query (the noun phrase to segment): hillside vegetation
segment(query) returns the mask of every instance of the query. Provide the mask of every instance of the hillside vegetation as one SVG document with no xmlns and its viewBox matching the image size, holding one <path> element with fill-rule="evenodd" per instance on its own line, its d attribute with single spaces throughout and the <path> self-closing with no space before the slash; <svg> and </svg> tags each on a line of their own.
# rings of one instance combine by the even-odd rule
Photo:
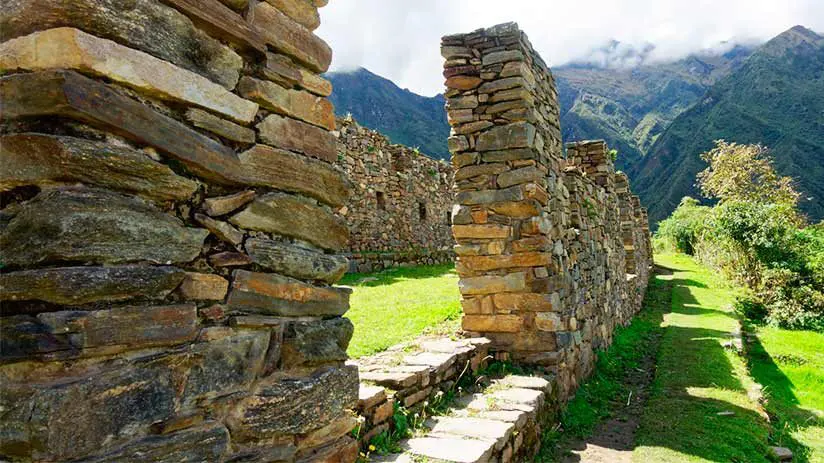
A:
<svg viewBox="0 0 824 463">
<path fill-rule="evenodd" d="M 338 116 L 344 116 L 349 113 L 363 126 L 376 130 L 389 137 L 392 142 L 419 149 L 422 153 L 437 159 L 449 159 L 447 140 L 450 131 L 444 108 L 445 101 L 442 96 L 424 97 L 399 87 L 389 80 L 372 73 L 360 67 L 357 71 L 329 73 L 324 76 L 332 82 L 334 90 L 330 98 Z"/>
<path fill-rule="evenodd" d="M 824 38 L 807 29 L 798 26 L 782 34 L 765 44 L 749 57 L 739 69 L 712 86 L 699 103 L 676 118 L 656 142 L 640 167 L 629 172 L 635 189 L 648 209 L 651 223 L 667 217 L 678 205 L 683 196 L 696 196 L 695 176 L 704 166 L 698 154 L 711 148 L 714 140 L 722 139 L 743 144 L 758 143 L 769 147 L 775 158 L 775 167 L 780 174 L 796 178 L 801 195 L 799 207 L 814 220 L 824 219 Z"/>
</svg>

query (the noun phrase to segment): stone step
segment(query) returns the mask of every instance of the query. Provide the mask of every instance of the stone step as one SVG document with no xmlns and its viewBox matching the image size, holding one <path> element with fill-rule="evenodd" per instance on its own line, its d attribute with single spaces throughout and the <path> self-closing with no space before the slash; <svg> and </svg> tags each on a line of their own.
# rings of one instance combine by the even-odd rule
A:
<svg viewBox="0 0 824 463">
<path fill-rule="evenodd" d="M 400 443 L 405 453 L 374 458 L 378 462 L 410 463 L 421 460 L 448 463 L 460 463 L 511 462 L 523 455 L 524 443 L 535 449 L 540 436 L 541 424 L 537 422 L 540 417 L 546 416 L 545 411 L 551 396 L 553 381 L 538 377 L 511 375 L 494 381 L 483 392 L 464 396 L 457 399 L 451 408 L 444 416 L 431 417 L 424 423 L 426 430 L 422 435 Z"/>
</svg>

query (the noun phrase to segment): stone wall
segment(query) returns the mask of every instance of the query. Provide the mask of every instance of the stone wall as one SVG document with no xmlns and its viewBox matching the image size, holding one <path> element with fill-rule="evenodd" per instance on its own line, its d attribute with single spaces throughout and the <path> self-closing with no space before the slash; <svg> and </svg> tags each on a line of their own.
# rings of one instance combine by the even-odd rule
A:
<svg viewBox="0 0 824 463">
<path fill-rule="evenodd" d="M 430 158 L 409 147 L 392 143 L 380 133 L 362 127 L 350 118 L 338 119 L 338 163 L 354 184 L 351 198 L 339 212 L 345 219 L 350 231 L 349 254 L 351 271 L 368 272 L 399 265 L 420 265 L 451 262 L 453 242 L 450 231 L 450 212 L 454 196 L 451 191 L 453 168 L 447 163 Z"/>
<path fill-rule="evenodd" d="M 594 350 L 609 345 L 615 325 L 627 322 L 640 307 L 650 263 L 648 232 L 640 205 L 631 197 L 623 177 L 616 173 L 603 141 L 577 143 L 568 147 L 568 156 L 564 158 L 560 132 L 557 94 L 551 72 L 515 23 L 509 23 L 465 34 L 447 36 L 442 39 L 448 118 L 453 130 L 449 142 L 454 166 L 457 197 L 452 219 L 464 313 L 463 330 L 492 339 L 494 349 L 510 352 L 515 360 L 542 366 L 556 375 L 562 397 L 568 395 L 595 364 Z"/>
<path fill-rule="evenodd" d="M 0 265 L 0 461 L 114 461 L 352 462 L 359 446 L 348 434 L 357 422 L 351 411 L 359 400 L 357 367 L 344 365 L 352 324 L 344 318 L 351 290 L 332 286 L 346 271 L 347 226 L 332 212 L 346 204 L 352 186 L 338 167 L 330 84 L 318 75 L 328 69 L 332 50 L 312 32 L 318 25 L 318 8 L 327 1 L 167 0 L 9 0 L 0 11 L 0 92 L 2 99 Z"/>
</svg>

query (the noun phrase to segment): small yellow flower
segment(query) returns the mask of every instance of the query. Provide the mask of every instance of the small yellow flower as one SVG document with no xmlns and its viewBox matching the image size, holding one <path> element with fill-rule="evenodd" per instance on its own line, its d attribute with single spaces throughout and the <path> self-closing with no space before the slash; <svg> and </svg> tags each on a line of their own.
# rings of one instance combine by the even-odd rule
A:
<svg viewBox="0 0 824 463">
<path fill-rule="evenodd" d="M 368 447 L 370 452 L 377 450 L 375 449 L 377 448 L 373 445 L 369 445 L 369 447 Z"/>
</svg>

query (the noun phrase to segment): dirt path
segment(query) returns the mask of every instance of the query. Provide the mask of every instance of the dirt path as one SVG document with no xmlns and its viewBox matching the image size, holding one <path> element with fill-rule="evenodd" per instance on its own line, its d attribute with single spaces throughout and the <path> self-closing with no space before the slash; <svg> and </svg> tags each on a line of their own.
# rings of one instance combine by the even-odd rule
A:
<svg viewBox="0 0 824 463">
<path fill-rule="evenodd" d="M 626 384 L 632 392 L 626 403 L 617 410 L 612 418 L 599 424 L 589 439 L 571 441 L 565 446 L 566 450 L 560 460 L 563 463 L 630 463 L 634 447 L 636 431 L 639 426 L 641 416 L 647 399 L 649 395 L 649 388 L 655 375 L 655 359 L 660 336 L 656 336 L 652 343 L 648 353 L 643 359 L 638 368 L 633 370 L 627 379 Z"/>
<path fill-rule="evenodd" d="M 656 373 L 656 359 L 663 331 L 658 331 L 650 341 L 637 367 L 629 371 L 623 383 L 631 393 L 622 399 L 622 403 L 614 405 L 613 417 L 598 424 L 589 438 L 568 440 L 561 443 L 558 461 L 565 463 L 630 463 L 636 439 L 636 434 L 649 394 L 651 385 Z M 672 285 L 668 284 L 664 285 L 666 310 L 668 311 L 672 293 Z M 671 280 L 672 272 L 657 267 L 656 272 L 661 280 Z"/>
</svg>

